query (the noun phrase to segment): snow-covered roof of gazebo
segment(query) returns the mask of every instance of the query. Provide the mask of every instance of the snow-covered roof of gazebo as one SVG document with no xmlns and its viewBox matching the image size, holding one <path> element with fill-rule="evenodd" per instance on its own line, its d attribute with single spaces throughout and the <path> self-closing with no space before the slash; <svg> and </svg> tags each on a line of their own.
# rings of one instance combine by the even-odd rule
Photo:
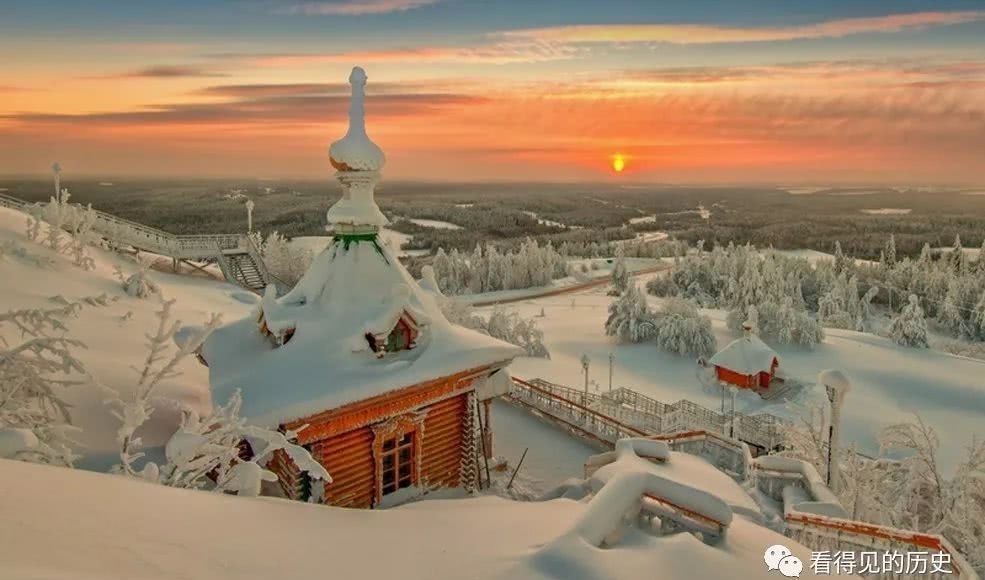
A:
<svg viewBox="0 0 985 580">
<path fill-rule="evenodd" d="M 518 347 L 448 322 L 439 307 L 440 294 L 424 290 L 377 236 L 383 216 L 375 202 L 373 189 L 382 166 L 382 154 L 366 169 L 354 169 L 348 154 L 359 149 L 344 147 L 345 156 L 334 147 L 356 135 L 365 136 L 362 101 L 365 73 L 357 67 L 351 77 L 354 105 L 350 110 L 350 129 L 345 138 L 332 146 L 333 165 L 343 168 L 336 174 L 344 193 L 327 215 L 335 234 L 332 243 L 316 257 L 306 274 L 288 294 L 277 299 L 269 287 L 255 314 L 216 330 L 204 344 L 201 353 L 209 367 L 213 401 L 223 404 L 238 388 L 243 394 L 242 415 L 259 424 L 276 425 L 431 380 L 490 365 L 503 366 L 523 352 Z M 411 348 L 383 354 L 377 340 L 388 335 L 405 315 L 412 318 L 417 334 Z M 372 351 L 370 336 L 378 352 Z M 261 325 L 273 336 L 264 335 Z"/>
<path fill-rule="evenodd" d="M 712 357 L 709 362 L 714 365 L 747 375 L 770 371 L 773 364 L 774 359 L 778 359 L 778 355 L 755 334 L 747 333 L 746 335 L 733 341 Z"/>
</svg>

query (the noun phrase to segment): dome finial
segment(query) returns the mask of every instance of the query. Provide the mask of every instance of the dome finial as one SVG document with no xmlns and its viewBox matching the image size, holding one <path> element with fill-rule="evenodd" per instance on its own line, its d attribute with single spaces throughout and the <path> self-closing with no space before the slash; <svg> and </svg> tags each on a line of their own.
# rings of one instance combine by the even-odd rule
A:
<svg viewBox="0 0 985 580">
<path fill-rule="evenodd" d="M 365 94 L 365 86 L 368 78 L 364 70 L 358 66 L 354 66 L 348 79 L 351 86 L 351 97 L 349 109 L 349 127 L 346 135 L 365 135 L 365 110 L 364 106 Z"/>
</svg>

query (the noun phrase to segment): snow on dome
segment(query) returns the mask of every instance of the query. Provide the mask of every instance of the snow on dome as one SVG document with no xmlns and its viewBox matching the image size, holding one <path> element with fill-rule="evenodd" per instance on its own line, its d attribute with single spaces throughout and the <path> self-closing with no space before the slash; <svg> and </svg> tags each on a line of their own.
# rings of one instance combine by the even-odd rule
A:
<svg viewBox="0 0 985 580">
<path fill-rule="evenodd" d="M 735 340 L 713 356 L 710 360 L 710 364 L 724 368 L 747 375 L 770 371 L 774 360 L 778 358 L 777 354 L 756 335 L 750 333 L 745 336 Z"/>
<path fill-rule="evenodd" d="M 364 102 L 367 75 L 361 67 L 355 66 L 348 78 L 353 90 L 349 110 L 349 127 L 345 136 L 331 145 L 329 150 L 330 160 L 333 166 L 340 171 L 380 171 L 385 164 L 385 156 L 383 152 L 366 134 Z"/>
<path fill-rule="evenodd" d="M 352 93 L 349 111 L 349 127 L 345 136 L 331 145 L 329 153 L 332 165 L 338 170 L 337 177 L 343 188 L 343 196 L 328 210 L 327 221 L 335 231 L 352 232 L 374 232 L 389 222 L 379 209 L 374 198 L 375 185 L 379 178 L 379 172 L 385 164 L 385 157 L 382 150 L 366 135 L 364 111 L 364 90 L 367 76 L 362 68 L 354 67 L 349 79 L 352 89 Z"/>
</svg>

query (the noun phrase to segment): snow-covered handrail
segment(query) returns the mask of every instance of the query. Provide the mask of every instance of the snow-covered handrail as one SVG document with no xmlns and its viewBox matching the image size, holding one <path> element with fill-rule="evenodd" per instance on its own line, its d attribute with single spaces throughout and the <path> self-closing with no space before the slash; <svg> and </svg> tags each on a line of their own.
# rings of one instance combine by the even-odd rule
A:
<svg viewBox="0 0 985 580">
<path fill-rule="evenodd" d="M 647 433 L 634 427 L 627 425 L 612 417 L 599 412 L 576 400 L 580 398 L 587 402 L 580 393 L 574 392 L 560 394 L 551 389 L 514 377 L 511 398 L 515 401 L 530 406 L 565 426 L 598 442 L 608 445 L 614 445 L 615 441 L 627 437 L 645 437 Z"/>
<path fill-rule="evenodd" d="M 953 575 L 970 580 L 978 580 L 976 572 L 951 543 L 943 536 L 906 530 L 849 519 L 835 496 L 824 484 L 814 466 L 801 460 L 775 456 L 763 456 L 753 460 L 752 464 L 759 489 L 783 504 L 783 515 L 789 534 L 800 541 L 809 545 L 819 538 L 827 538 L 835 543 L 835 547 L 854 546 L 869 548 L 880 546 L 886 549 L 903 550 L 918 552 L 933 551 L 946 553 L 950 556 Z"/>
</svg>

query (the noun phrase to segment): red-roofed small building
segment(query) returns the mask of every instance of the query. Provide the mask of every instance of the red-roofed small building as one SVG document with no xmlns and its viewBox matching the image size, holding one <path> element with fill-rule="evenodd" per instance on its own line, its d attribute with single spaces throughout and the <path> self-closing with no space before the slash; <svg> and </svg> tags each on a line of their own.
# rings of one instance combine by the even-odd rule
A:
<svg viewBox="0 0 985 580">
<path fill-rule="evenodd" d="M 778 355 L 746 326 L 744 336 L 730 343 L 710 359 L 709 363 L 714 367 L 717 379 L 721 382 L 743 388 L 758 390 L 769 388 L 770 383 L 775 378 L 779 362 Z"/>
</svg>

